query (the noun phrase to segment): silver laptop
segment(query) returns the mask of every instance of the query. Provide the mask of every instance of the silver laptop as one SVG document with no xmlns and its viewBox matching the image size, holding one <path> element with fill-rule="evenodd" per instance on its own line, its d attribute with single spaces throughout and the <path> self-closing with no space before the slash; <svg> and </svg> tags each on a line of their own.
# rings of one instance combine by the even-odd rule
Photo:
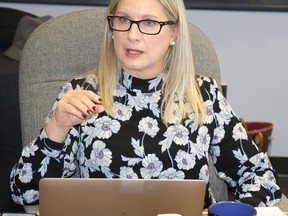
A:
<svg viewBox="0 0 288 216">
<path fill-rule="evenodd" d="M 206 184 L 201 180 L 161 180 L 157 179 L 149 180 L 139 179 L 135 180 L 121 179 L 94 179 L 72 178 L 45 178 L 40 181 L 40 197 L 39 212 L 41 216 L 117 216 L 155 216 L 163 214 L 179 214 L 183 216 L 201 216 L 203 209 Z"/>
</svg>

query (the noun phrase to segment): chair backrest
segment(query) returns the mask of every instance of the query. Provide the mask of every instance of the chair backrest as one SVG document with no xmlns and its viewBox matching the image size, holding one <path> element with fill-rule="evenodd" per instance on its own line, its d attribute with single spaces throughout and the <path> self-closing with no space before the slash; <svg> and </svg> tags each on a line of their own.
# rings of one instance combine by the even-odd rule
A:
<svg viewBox="0 0 288 216">
<path fill-rule="evenodd" d="M 40 26 L 31 34 L 24 47 L 20 64 L 19 80 L 21 125 L 23 146 L 27 144 L 39 134 L 39 130 L 44 127 L 44 120 L 59 92 L 62 85 L 76 75 L 95 65 L 98 57 L 102 35 L 104 28 L 106 8 L 98 8 L 74 12 L 51 19 Z M 220 74 L 219 65 L 215 51 L 209 39 L 195 26 L 191 24 L 191 34 L 195 68 L 197 73 L 212 77 L 220 84 Z M 214 170 L 210 175 L 215 179 L 211 183 L 214 188 L 214 193 L 218 200 L 223 200 L 227 199 L 227 187 L 215 177 Z"/>
</svg>

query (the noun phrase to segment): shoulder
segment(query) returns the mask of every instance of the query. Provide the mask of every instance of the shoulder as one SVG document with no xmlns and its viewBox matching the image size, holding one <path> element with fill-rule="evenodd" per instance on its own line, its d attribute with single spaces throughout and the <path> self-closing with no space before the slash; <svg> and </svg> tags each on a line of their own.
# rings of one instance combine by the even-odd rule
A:
<svg viewBox="0 0 288 216">
<path fill-rule="evenodd" d="M 210 99 L 210 100 L 217 97 L 218 93 L 221 92 L 219 88 L 218 87 L 216 80 L 210 77 L 199 75 L 197 75 L 196 78 L 197 81 L 199 86 L 200 91 L 204 100 Z"/>
<path fill-rule="evenodd" d="M 216 80 L 211 77 L 200 75 L 196 75 L 196 79 L 200 88 L 203 87 L 212 85 L 216 87 L 217 89 L 218 87 Z"/>
</svg>

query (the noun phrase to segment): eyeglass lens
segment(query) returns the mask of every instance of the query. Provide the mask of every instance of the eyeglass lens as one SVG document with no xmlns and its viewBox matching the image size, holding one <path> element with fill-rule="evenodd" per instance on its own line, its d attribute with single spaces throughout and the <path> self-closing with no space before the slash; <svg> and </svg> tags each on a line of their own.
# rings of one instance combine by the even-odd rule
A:
<svg viewBox="0 0 288 216">
<path fill-rule="evenodd" d="M 162 25 L 157 21 L 152 20 L 148 20 L 134 21 L 129 19 L 125 17 L 110 16 L 109 19 L 110 24 L 111 28 L 117 31 L 129 31 L 133 23 L 137 24 L 139 31 L 145 34 L 158 34 L 160 31 L 162 27 Z"/>
</svg>

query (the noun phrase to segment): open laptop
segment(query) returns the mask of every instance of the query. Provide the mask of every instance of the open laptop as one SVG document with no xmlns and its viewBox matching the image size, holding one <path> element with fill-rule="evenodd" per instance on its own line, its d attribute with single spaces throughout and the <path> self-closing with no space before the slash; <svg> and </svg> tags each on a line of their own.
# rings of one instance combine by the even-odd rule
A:
<svg viewBox="0 0 288 216">
<path fill-rule="evenodd" d="M 183 216 L 201 216 L 203 209 L 206 184 L 201 180 L 179 180 L 139 179 L 135 180 L 121 179 L 95 179 L 73 178 L 45 178 L 40 181 L 40 197 L 39 212 L 41 216 L 90 216 L 156 216 L 160 214 L 179 214 Z"/>
</svg>

